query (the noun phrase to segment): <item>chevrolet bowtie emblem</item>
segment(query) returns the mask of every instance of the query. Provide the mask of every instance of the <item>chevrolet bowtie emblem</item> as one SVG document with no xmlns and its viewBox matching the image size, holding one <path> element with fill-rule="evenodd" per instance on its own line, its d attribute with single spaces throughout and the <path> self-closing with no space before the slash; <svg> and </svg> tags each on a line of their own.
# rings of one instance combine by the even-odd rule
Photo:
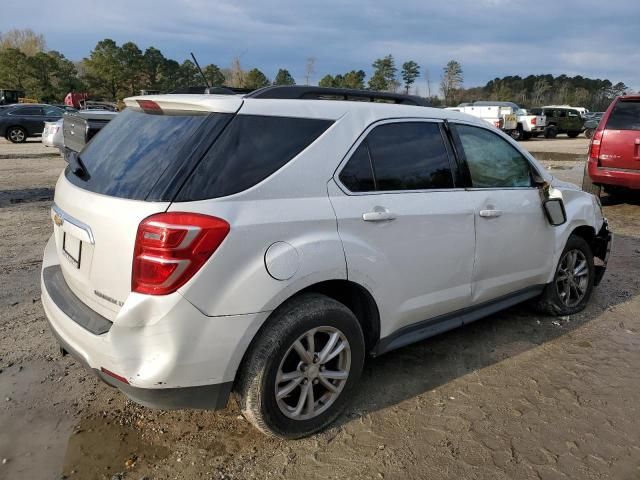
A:
<svg viewBox="0 0 640 480">
<path fill-rule="evenodd" d="M 59 227 L 63 226 L 64 220 L 60 215 L 56 214 L 55 213 L 53 219 L 55 224 Z"/>
</svg>

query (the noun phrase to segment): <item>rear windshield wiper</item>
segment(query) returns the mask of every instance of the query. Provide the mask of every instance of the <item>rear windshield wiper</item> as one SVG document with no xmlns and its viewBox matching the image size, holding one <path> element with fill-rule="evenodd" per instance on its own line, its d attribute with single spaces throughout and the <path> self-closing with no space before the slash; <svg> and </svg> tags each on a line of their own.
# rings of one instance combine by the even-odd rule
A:
<svg viewBox="0 0 640 480">
<path fill-rule="evenodd" d="M 70 168 L 72 173 L 79 177 L 86 180 L 89 176 L 88 170 L 82 161 L 78 152 L 73 151 L 69 150 L 67 153 L 66 158 L 69 163 Z"/>
</svg>

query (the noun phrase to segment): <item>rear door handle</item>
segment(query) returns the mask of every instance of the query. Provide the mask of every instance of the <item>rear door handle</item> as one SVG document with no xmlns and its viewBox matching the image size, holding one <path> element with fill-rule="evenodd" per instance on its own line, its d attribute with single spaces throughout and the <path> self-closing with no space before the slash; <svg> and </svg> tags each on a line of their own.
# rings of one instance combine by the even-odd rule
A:
<svg viewBox="0 0 640 480">
<path fill-rule="evenodd" d="M 503 210 L 490 209 L 486 209 L 484 210 L 480 210 L 479 214 L 481 217 L 488 218 L 494 218 L 499 217 L 503 214 Z"/>
<path fill-rule="evenodd" d="M 384 210 L 374 210 L 369 212 L 363 213 L 362 217 L 363 221 L 373 222 L 388 221 L 394 220 L 397 217 L 393 213 L 385 209 Z"/>
</svg>

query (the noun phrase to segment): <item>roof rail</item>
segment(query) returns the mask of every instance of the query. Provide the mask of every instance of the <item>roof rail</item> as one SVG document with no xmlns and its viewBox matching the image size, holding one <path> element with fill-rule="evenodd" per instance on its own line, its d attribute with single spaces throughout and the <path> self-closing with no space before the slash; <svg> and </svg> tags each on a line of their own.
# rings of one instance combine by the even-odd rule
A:
<svg viewBox="0 0 640 480">
<path fill-rule="evenodd" d="M 309 86 L 295 86 L 269 86 L 254 91 L 245 96 L 249 98 L 276 99 L 307 99 L 311 100 L 332 99 L 349 100 L 363 101 L 364 100 L 371 102 L 379 101 L 397 104 L 424 106 L 431 106 L 430 102 L 423 98 L 418 96 L 400 94 L 367 90 L 336 88 Z"/>
</svg>

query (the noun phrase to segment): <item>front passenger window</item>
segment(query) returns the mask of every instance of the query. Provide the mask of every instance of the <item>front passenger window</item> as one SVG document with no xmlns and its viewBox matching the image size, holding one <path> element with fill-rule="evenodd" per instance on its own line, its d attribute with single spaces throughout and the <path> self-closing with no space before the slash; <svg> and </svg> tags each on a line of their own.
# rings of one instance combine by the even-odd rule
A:
<svg viewBox="0 0 640 480">
<path fill-rule="evenodd" d="M 482 128 L 464 125 L 456 125 L 456 129 L 461 141 L 474 188 L 497 188 L 532 187 L 530 164 L 527 159 L 505 140 L 492 132 Z"/>
</svg>

